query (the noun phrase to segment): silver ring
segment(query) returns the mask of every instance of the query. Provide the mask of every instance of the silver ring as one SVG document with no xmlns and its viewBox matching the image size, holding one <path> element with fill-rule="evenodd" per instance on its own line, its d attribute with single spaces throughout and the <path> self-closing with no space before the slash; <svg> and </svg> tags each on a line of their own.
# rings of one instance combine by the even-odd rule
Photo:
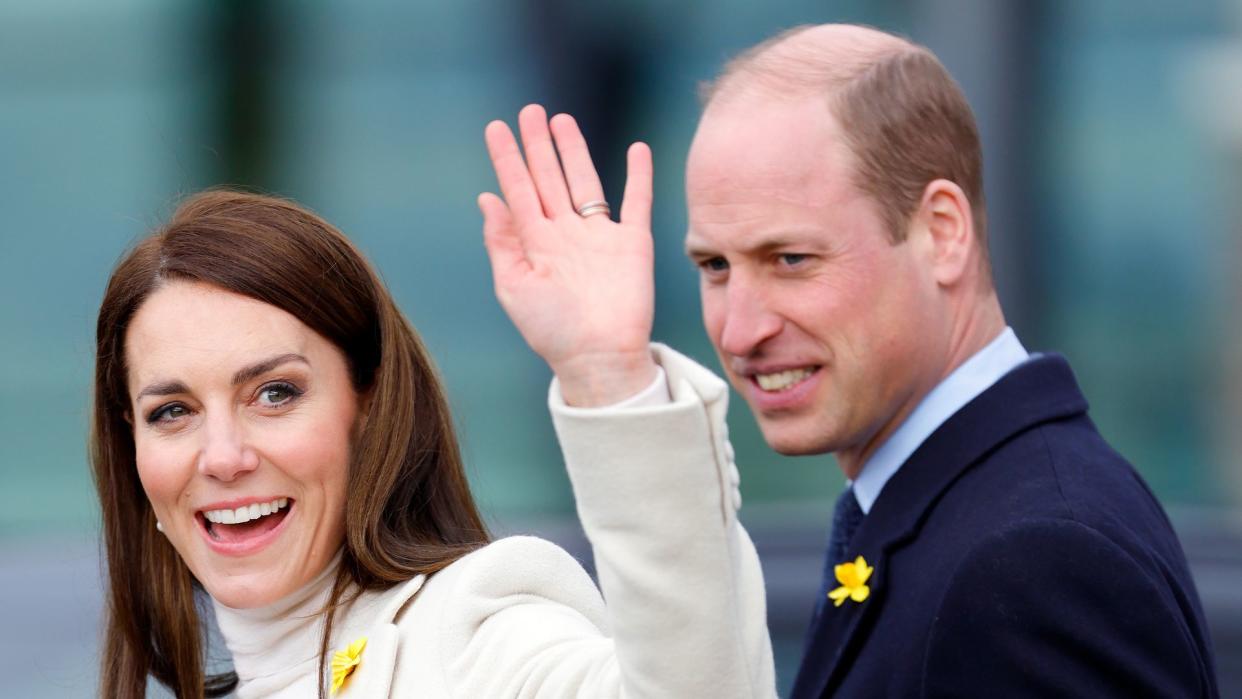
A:
<svg viewBox="0 0 1242 699">
<path fill-rule="evenodd" d="M 596 214 L 601 214 L 611 217 L 611 209 L 608 203 L 602 199 L 588 202 L 577 208 L 577 213 L 584 218 Z"/>
</svg>

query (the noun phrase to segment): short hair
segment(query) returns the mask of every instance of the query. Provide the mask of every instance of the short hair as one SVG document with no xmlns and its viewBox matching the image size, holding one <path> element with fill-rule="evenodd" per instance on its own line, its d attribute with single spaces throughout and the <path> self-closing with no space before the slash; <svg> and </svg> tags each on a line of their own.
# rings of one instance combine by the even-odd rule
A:
<svg viewBox="0 0 1242 699">
<path fill-rule="evenodd" d="M 728 62 L 718 78 L 700 90 L 705 106 L 723 94 L 743 89 L 759 89 L 777 95 L 802 96 L 822 94 L 841 128 L 856 162 L 855 185 L 875 200 L 894 244 L 904 240 L 910 220 L 928 184 L 937 178 L 955 182 L 969 198 L 975 231 L 986 266 L 987 246 L 981 146 L 975 119 L 960 87 L 930 50 L 897 36 L 868 27 L 849 27 L 849 35 L 841 35 L 842 25 L 804 25 L 785 31 L 747 50 Z M 844 37 L 856 35 L 866 41 L 850 41 Z"/>
</svg>

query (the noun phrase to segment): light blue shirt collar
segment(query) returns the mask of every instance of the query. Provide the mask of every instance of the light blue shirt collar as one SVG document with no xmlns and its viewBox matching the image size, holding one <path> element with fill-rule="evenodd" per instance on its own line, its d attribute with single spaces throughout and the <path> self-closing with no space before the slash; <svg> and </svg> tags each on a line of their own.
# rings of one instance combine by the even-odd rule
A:
<svg viewBox="0 0 1242 699">
<path fill-rule="evenodd" d="M 1002 333 L 962 364 L 927 394 L 901 425 L 869 458 L 852 484 L 854 493 L 863 512 L 869 511 L 887 482 L 922 443 L 951 416 L 1014 368 L 1028 359 L 1029 355 L 1011 328 L 1007 327 Z"/>
</svg>

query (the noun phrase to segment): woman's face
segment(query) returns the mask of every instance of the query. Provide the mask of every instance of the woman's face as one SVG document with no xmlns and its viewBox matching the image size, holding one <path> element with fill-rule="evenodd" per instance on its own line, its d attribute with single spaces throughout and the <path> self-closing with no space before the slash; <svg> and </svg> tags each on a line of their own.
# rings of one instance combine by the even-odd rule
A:
<svg viewBox="0 0 1242 699">
<path fill-rule="evenodd" d="M 293 316 L 271 305 L 201 283 L 171 282 L 151 295 L 136 311 L 126 335 L 125 345 L 138 475 L 166 536 L 211 596 L 228 607 L 251 608 L 266 605 L 301 587 L 323 570 L 343 543 L 345 492 L 352 437 L 361 408 L 342 352 Z"/>
</svg>

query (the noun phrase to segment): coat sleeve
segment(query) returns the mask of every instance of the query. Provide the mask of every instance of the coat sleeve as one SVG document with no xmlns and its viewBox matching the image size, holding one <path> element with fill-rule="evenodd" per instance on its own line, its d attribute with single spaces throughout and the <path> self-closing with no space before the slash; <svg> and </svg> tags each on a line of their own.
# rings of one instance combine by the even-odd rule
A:
<svg viewBox="0 0 1242 699">
<path fill-rule="evenodd" d="M 398 631 L 391 696 L 447 696 L 456 698 L 587 699 L 764 699 L 775 696 L 773 657 L 766 626 L 764 589 L 758 559 L 749 537 L 737 521 L 737 475 L 724 427 L 726 388 L 713 374 L 678 355 L 657 347 L 657 356 L 667 375 L 672 401 L 661 406 L 576 410 L 552 399 L 553 417 L 568 466 L 582 522 L 593 547 L 603 595 L 576 560 L 553 543 L 529 537 L 504 538 L 470 554 L 430 578 L 414 600 L 395 615 Z"/>
<path fill-rule="evenodd" d="M 546 697 L 614 699 L 621 696 L 614 640 L 610 637 L 604 604 L 593 582 L 575 559 L 551 542 L 531 537 L 510 537 L 493 542 L 432 576 L 409 611 L 398 616 L 399 649 L 390 696 L 517 699 Z"/>
<path fill-rule="evenodd" d="M 1137 547 L 1127 549 L 1093 529 L 1070 519 L 1023 522 L 982 539 L 959 565 L 933 623 L 924 668 L 924 697 L 990 696 L 1021 697 L 1068 696 L 1115 697 L 1206 697 L 1214 695 L 1208 667 L 1200 655 L 1174 587 L 1166 583 L 1157 565 Z"/>
<path fill-rule="evenodd" d="M 672 401 L 668 404 L 641 408 L 584 410 L 566 406 L 553 386 L 549 401 L 583 527 L 592 545 L 619 667 L 620 694 L 630 699 L 650 697 L 713 698 L 775 696 L 774 666 L 767 626 L 762 572 L 753 544 L 736 517 L 740 505 L 739 478 L 725 424 L 728 387 L 711 372 L 662 345 L 654 345 L 653 354 L 666 373 Z"/>
</svg>

